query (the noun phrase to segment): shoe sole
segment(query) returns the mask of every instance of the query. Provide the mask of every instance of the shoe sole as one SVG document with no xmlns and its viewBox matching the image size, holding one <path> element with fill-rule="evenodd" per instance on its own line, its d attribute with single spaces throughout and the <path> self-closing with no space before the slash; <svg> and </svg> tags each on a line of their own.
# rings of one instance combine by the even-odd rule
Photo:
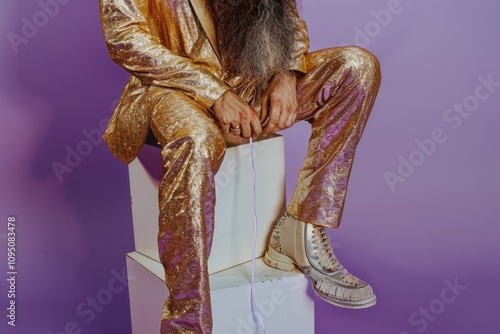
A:
<svg viewBox="0 0 500 334">
<path fill-rule="evenodd" d="M 328 303 L 338 307 L 346 308 L 351 309 L 362 309 L 371 307 L 375 305 L 377 301 L 375 295 L 368 299 L 360 301 L 354 302 L 347 302 L 342 300 L 334 299 L 327 295 L 316 289 L 314 280 L 312 280 L 313 284 L 313 289 L 316 294 L 322 299 Z"/>
<path fill-rule="evenodd" d="M 361 301 L 353 302 L 349 302 L 341 300 L 335 299 L 327 295 L 316 289 L 316 282 L 311 278 L 313 289 L 316 294 L 322 299 L 328 303 L 339 307 L 353 309 L 362 309 L 370 307 L 376 305 L 376 297 L 374 294 L 371 298 Z M 264 262 L 269 266 L 273 268 L 288 272 L 293 270 L 296 266 L 292 259 L 285 255 L 278 252 L 271 247 L 270 246 L 268 250 L 265 254 L 264 258 Z"/>
<path fill-rule="evenodd" d="M 286 272 L 292 271 L 295 267 L 295 265 L 292 259 L 285 255 L 278 252 L 271 247 L 270 247 L 266 253 L 265 252 L 264 261 L 268 266 L 284 271 L 288 271 Z"/>
</svg>

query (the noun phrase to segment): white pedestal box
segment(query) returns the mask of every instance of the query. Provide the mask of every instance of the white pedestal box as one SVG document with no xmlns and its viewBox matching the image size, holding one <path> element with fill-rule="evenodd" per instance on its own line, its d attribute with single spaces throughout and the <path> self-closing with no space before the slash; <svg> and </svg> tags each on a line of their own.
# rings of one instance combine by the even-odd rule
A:
<svg viewBox="0 0 500 334">
<path fill-rule="evenodd" d="M 255 299 L 263 319 L 267 334 L 297 333 L 304 334 L 314 334 L 314 302 L 312 296 L 308 295 L 309 280 L 300 271 L 284 272 L 266 266 L 260 257 L 256 262 L 256 270 L 254 290 Z M 210 275 L 212 310 L 214 325 L 213 334 L 255 334 L 262 333 L 253 319 L 250 298 L 251 261 L 244 264 Z M 168 290 L 164 282 L 163 268 L 160 263 L 149 258 L 137 252 L 127 254 L 127 269 L 129 277 L 129 288 L 131 307 L 132 329 L 134 334 L 159 334 L 163 304 L 168 295 Z"/>
<path fill-rule="evenodd" d="M 215 224 L 213 244 L 208 264 L 209 272 L 213 273 L 251 260 L 253 228 L 253 186 L 250 143 L 227 148 L 225 157 L 219 171 L 215 177 L 217 202 L 215 210 Z M 263 256 L 268 243 L 268 237 L 274 223 L 284 212 L 285 196 L 284 140 L 282 136 L 276 136 L 254 142 L 254 152 L 256 175 L 257 195 L 256 202 L 258 222 L 256 253 L 257 258 Z M 157 243 L 158 221 L 158 189 L 161 173 L 151 173 L 153 169 L 161 170 L 161 150 L 155 148 L 157 152 L 153 168 L 151 163 L 137 158 L 129 165 L 135 245 L 135 250 L 159 262 Z"/>
</svg>

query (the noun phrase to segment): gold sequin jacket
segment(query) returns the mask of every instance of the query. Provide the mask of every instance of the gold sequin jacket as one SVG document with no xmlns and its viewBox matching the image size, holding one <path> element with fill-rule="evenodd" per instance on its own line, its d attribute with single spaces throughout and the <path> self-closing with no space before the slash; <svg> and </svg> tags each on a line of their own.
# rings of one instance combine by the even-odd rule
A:
<svg viewBox="0 0 500 334">
<path fill-rule="evenodd" d="M 172 90 L 181 91 L 209 109 L 217 98 L 238 83 L 238 78 L 229 79 L 223 71 L 216 39 L 214 24 L 203 0 L 100 0 L 102 26 L 109 54 L 112 60 L 132 74 L 122 93 L 120 100 L 111 118 L 104 137 L 112 153 L 125 163 L 133 160 L 144 143 L 149 126 L 150 116 L 156 102 L 165 94 Z M 297 18 L 296 41 L 290 70 L 305 72 L 305 55 L 309 45 L 306 25 L 295 12 Z"/>
</svg>

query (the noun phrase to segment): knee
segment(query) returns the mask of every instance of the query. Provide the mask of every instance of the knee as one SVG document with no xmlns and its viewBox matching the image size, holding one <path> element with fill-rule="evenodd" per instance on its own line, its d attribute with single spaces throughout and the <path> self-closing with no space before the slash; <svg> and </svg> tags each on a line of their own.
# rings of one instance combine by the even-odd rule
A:
<svg viewBox="0 0 500 334">
<path fill-rule="evenodd" d="M 376 56 L 367 50 L 363 48 L 355 46 L 351 46 L 347 47 L 342 47 L 342 56 L 343 66 L 354 74 L 360 79 L 370 79 L 368 80 L 380 79 L 380 65 L 378 60 Z"/>
<path fill-rule="evenodd" d="M 192 140 L 197 151 L 197 153 L 204 155 L 211 154 L 213 158 L 221 159 L 226 149 L 226 145 L 219 128 L 215 124 L 208 128 L 200 128 L 196 131 L 190 134 L 190 140 Z"/>
<path fill-rule="evenodd" d="M 225 142 L 218 127 L 214 124 L 213 126 L 204 126 L 194 127 L 190 129 L 185 129 L 185 133 L 176 140 L 177 144 L 181 144 L 189 153 L 194 159 L 199 160 L 209 159 L 209 161 L 215 162 L 217 165 L 221 162 L 225 152 L 226 146 Z"/>
</svg>

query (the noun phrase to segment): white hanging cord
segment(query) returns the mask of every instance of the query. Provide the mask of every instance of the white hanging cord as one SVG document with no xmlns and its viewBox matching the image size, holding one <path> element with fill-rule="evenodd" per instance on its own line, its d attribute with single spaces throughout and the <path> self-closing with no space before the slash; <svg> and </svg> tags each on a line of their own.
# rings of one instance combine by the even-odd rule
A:
<svg viewBox="0 0 500 334">
<path fill-rule="evenodd" d="M 254 160 L 253 141 L 250 136 L 251 161 L 252 165 L 253 189 L 253 199 L 254 229 L 253 233 L 252 256 L 252 265 L 251 288 L 251 301 L 252 309 L 254 316 L 258 318 L 260 326 L 265 334 L 265 328 L 263 320 L 261 315 L 257 307 L 256 302 L 254 296 L 254 289 L 255 267 L 256 240 L 257 234 L 257 222 L 256 199 L 256 176 Z"/>
</svg>

